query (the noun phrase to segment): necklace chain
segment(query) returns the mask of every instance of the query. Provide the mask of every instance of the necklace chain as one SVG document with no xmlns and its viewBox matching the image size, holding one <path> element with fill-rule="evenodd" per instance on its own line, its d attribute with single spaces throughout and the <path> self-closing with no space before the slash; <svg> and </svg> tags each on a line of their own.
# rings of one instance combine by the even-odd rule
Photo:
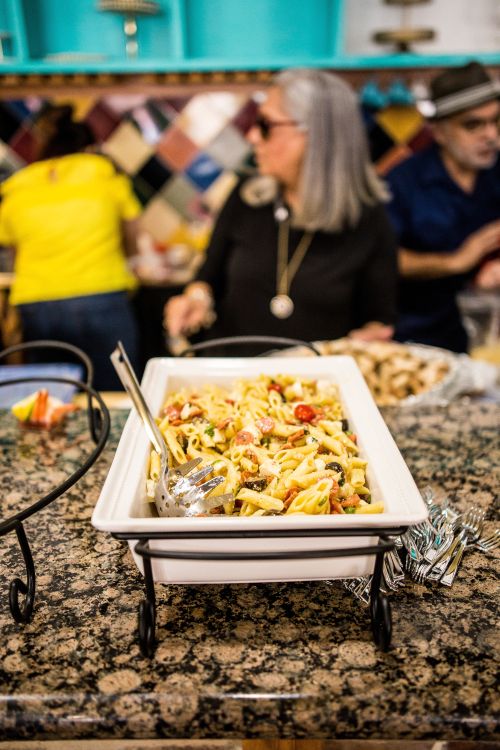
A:
<svg viewBox="0 0 500 750">
<path fill-rule="evenodd" d="M 289 221 L 279 223 L 278 234 L 277 275 L 276 287 L 277 291 L 277 295 L 289 295 L 289 290 L 292 282 L 311 244 L 315 232 L 305 231 L 296 248 L 289 262 L 288 259 L 289 237 Z"/>
</svg>

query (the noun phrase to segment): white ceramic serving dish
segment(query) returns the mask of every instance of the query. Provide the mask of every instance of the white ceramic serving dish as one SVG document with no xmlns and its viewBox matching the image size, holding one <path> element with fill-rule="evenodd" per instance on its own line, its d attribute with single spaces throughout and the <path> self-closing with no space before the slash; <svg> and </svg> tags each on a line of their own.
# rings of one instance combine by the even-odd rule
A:
<svg viewBox="0 0 500 750">
<path fill-rule="evenodd" d="M 334 549 L 369 546 L 377 542 L 377 529 L 414 525 L 427 517 L 427 510 L 408 468 L 377 408 L 355 361 L 346 355 L 309 358 L 212 358 L 186 359 L 162 358 L 149 360 L 141 386 L 153 414 L 158 414 L 167 394 L 186 385 L 200 386 L 205 383 L 228 385 L 236 379 L 256 377 L 261 374 L 289 374 L 306 377 L 331 380 L 338 384 L 345 414 L 358 438 L 360 453 L 368 462 L 367 477 L 374 502 L 384 500 L 385 513 L 359 516 L 355 514 L 310 516 L 300 515 L 247 518 L 234 517 L 160 518 L 153 515 L 154 507 L 145 500 L 145 483 L 150 444 L 141 421 L 134 410 L 128 417 L 113 462 L 92 516 L 92 523 L 99 530 L 133 536 L 137 533 L 226 531 L 229 535 L 221 539 L 155 539 L 150 542 L 151 548 L 173 551 L 218 552 L 291 551 Z M 294 559 L 274 561 L 225 561 L 153 559 L 154 580 L 172 583 L 223 583 L 257 581 L 319 580 L 367 575 L 373 571 L 374 555 L 363 554 L 342 558 Z M 231 538 L 230 531 L 281 531 L 338 529 L 365 529 L 359 535 L 347 537 L 305 536 L 254 538 Z M 142 571 L 142 559 L 134 551 L 134 539 L 129 543 L 137 565 Z"/>
</svg>

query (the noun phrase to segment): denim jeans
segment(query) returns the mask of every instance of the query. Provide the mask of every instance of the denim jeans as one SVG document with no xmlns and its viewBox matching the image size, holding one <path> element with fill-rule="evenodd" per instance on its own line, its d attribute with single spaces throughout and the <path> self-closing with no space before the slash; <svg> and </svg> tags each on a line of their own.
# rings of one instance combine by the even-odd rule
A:
<svg viewBox="0 0 500 750">
<path fill-rule="evenodd" d="M 121 384 L 110 361 L 109 357 L 118 340 L 122 341 L 134 368 L 138 368 L 138 333 L 137 324 L 127 292 L 108 293 L 18 305 L 23 331 L 23 338 L 25 342 L 43 339 L 57 340 L 77 346 L 89 356 L 94 366 L 94 387 L 98 390 L 122 390 Z M 47 350 L 47 356 L 42 352 L 35 355 L 30 361 L 46 361 L 53 360 L 55 356 Z M 56 359 L 61 359 L 60 353 Z"/>
</svg>

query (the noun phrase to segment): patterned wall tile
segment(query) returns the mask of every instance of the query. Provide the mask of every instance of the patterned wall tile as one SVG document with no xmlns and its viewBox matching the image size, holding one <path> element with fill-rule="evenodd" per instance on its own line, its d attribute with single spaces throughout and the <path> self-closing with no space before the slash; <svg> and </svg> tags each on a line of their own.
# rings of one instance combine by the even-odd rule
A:
<svg viewBox="0 0 500 750">
<path fill-rule="evenodd" d="M 37 148 L 37 143 L 33 133 L 33 129 L 24 126 L 17 130 L 16 132 L 9 142 L 10 147 L 24 162 L 31 162 L 36 158 Z"/>
<path fill-rule="evenodd" d="M 157 144 L 162 137 L 164 132 L 175 117 L 175 113 L 167 107 L 162 107 L 158 105 L 153 101 L 149 101 L 144 104 L 134 108 L 129 112 L 128 117 L 141 133 L 146 143 L 153 145 Z"/>
<path fill-rule="evenodd" d="M 90 126 L 94 132 L 99 142 L 106 141 L 119 125 L 121 121 L 120 116 L 106 105 L 102 100 L 96 103 L 85 116 L 85 120 Z"/>
<path fill-rule="evenodd" d="M 389 134 L 387 134 L 381 126 L 377 124 L 369 130 L 369 140 L 370 152 L 372 160 L 376 162 L 389 150 L 394 146 L 394 141 Z"/>
<path fill-rule="evenodd" d="M 183 170 L 194 158 L 198 151 L 197 147 L 175 124 L 167 130 L 158 144 L 156 148 L 157 153 L 168 163 L 174 168 L 178 170 Z"/>
<path fill-rule="evenodd" d="M 1 182 L 24 166 L 25 162 L 16 154 L 2 141 L 0 141 L 0 182 Z"/>
<path fill-rule="evenodd" d="M 141 168 L 137 173 L 137 176 L 144 180 L 152 188 L 155 193 L 161 190 L 161 189 L 172 175 L 172 172 L 162 160 L 156 156 L 152 156 Z"/>
<path fill-rule="evenodd" d="M 375 118 L 377 122 L 394 141 L 401 144 L 406 142 L 419 132 L 423 124 L 423 118 L 414 107 L 390 106 L 377 114 Z"/>
<path fill-rule="evenodd" d="M 160 193 L 164 198 L 184 219 L 188 221 L 192 218 L 194 206 L 198 193 L 195 187 L 182 175 L 179 174 L 169 180 Z"/>
<path fill-rule="evenodd" d="M 177 120 L 177 124 L 192 141 L 199 146 L 203 147 L 210 143 L 220 132 L 230 120 L 234 118 L 245 100 L 244 96 L 225 92 L 202 94 L 194 96 L 181 112 Z"/>
<path fill-rule="evenodd" d="M 150 145 L 146 143 L 137 130 L 130 122 L 123 122 L 113 133 L 109 139 L 102 146 L 103 152 L 109 156 L 126 172 L 131 175 L 137 172 L 148 159 L 153 155 L 153 151 Z"/>
<path fill-rule="evenodd" d="M 141 229 L 148 231 L 157 243 L 165 244 L 173 233 L 178 229 L 182 222 L 182 218 L 179 213 L 172 208 L 160 194 L 148 203 L 140 219 Z"/>
<path fill-rule="evenodd" d="M 433 139 L 432 131 L 430 127 L 426 125 L 424 125 L 419 132 L 415 134 L 411 140 L 409 140 L 408 145 L 410 149 L 414 152 L 418 151 L 426 147 L 432 143 Z"/>
<path fill-rule="evenodd" d="M 238 178 L 234 171 L 226 171 L 221 174 L 203 194 L 203 200 L 208 209 L 213 215 L 217 214 L 228 196 L 238 181 Z"/>
<path fill-rule="evenodd" d="M 133 189 L 140 202 L 143 206 L 147 205 L 150 200 L 154 197 L 155 193 L 154 188 L 142 178 L 138 175 L 132 176 Z"/>
<path fill-rule="evenodd" d="M 0 101 L 0 139 L 8 143 L 22 125 L 23 118 L 21 113 L 17 112 L 15 108 L 11 108 L 8 103 Z"/>
<path fill-rule="evenodd" d="M 126 114 L 135 108 L 143 105 L 146 101 L 147 97 L 143 94 L 110 94 L 105 97 L 106 105 L 112 110 L 122 116 Z"/>
<path fill-rule="evenodd" d="M 236 165 L 244 161 L 251 149 L 250 145 L 232 124 L 226 126 L 212 142 L 206 147 L 205 152 L 215 160 L 219 164 L 227 168 L 232 168 Z"/>
<path fill-rule="evenodd" d="M 399 163 L 412 154 L 412 151 L 404 144 L 398 144 L 386 152 L 378 161 L 376 165 L 376 170 L 378 174 L 382 176 L 386 174 Z"/>
<path fill-rule="evenodd" d="M 202 152 L 189 164 L 185 171 L 186 175 L 197 188 L 202 191 L 206 190 L 216 179 L 222 173 L 222 167 L 207 154 Z"/>
<path fill-rule="evenodd" d="M 72 104 L 75 119 L 79 120 L 83 120 L 91 111 L 100 100 L 95 96 L 77 96 L 69 98 L 66 94 L 65 96 L 55 96 L 50 99 L 51 104 L 59 104 L 63 105 L 68 104 Z"/>
<path fill-rule="evenodd" d="M 245 134 L 253 124 L 258 110 L 258 103 L 251 97 L 241 108 L 231 122 L 241 133 Z"/>
<path fill-rule="evenodd" d="M 42 107 L 42 100 L 38 97 L 29 97 L 25 99 L 15 100 L 11 100 L 7 103 L 10 110 L 21 122 L 32 119 L 33 115 Z M 0 121 L 2 116 L 0 113 Z"/>
<path fill-rule="evenodd" d="M 177 114 L 181 112 L 187 104 L 191 101 L 192 97 L 185 96 L 183 97 L 168 97 L 163 100 L 167 106 Z"/>
</svg>

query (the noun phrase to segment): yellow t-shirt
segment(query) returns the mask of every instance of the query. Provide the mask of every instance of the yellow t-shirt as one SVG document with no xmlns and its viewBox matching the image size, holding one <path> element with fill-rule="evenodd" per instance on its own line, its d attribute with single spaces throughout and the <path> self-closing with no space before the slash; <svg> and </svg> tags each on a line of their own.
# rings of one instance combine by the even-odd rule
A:
<svg viewBox="0 0 500 750">
<path fill-rule="evenodd" d="M 132 190 L 130 180 L 125 176 L 117 174 L 111 162 L 100 155 L 79 153 L 33 163 L 13 175 L 0 186 L 0 244 L 14 246 L 16 253 L 14 270 L 15 278 L 11 294 L 11 303 L 19 304 L 132 289 L 137 284 L 127 267 L 122 242 L 122 221 L 135 219 L 139 214 L 141 207 Z"/>
</svg>

